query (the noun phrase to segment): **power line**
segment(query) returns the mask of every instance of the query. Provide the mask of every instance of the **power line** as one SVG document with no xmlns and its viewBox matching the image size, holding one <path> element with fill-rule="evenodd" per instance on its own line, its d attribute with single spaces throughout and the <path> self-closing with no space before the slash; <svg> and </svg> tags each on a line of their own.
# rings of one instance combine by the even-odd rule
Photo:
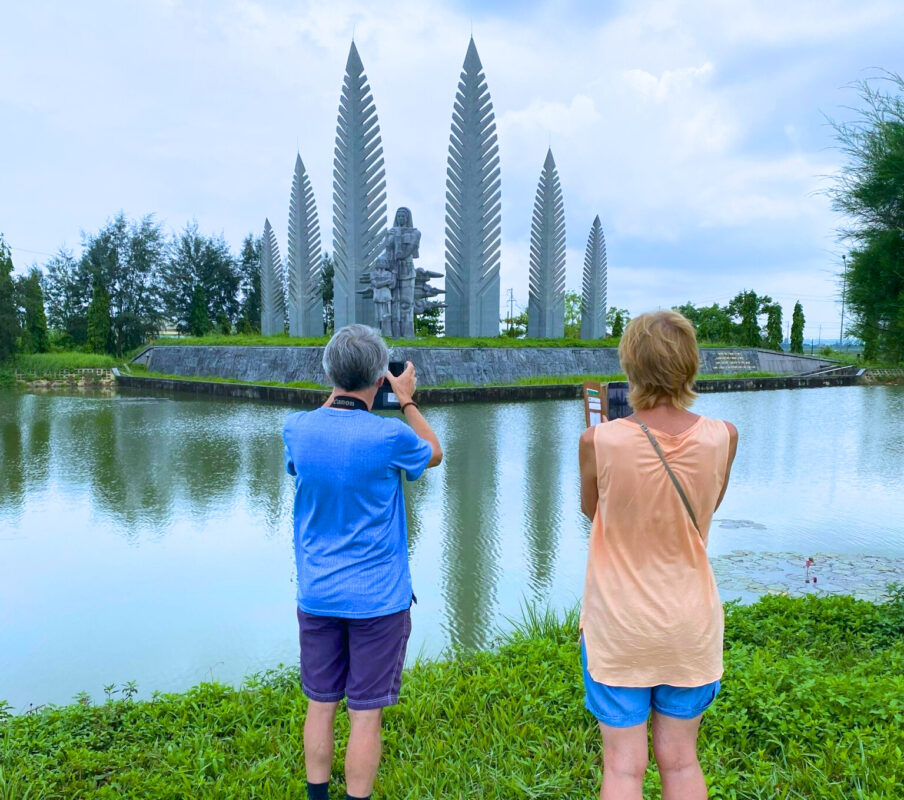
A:
<svg viewBox="0 0 904 800">
<path fill-rule="evenodd" d="M 10 250 L 14 251 L 34 254 L 43 255 L 51 257 L 55 256 L 57 254 L 51 253 L 12 246 L 6 243 Z"/>
</svg>

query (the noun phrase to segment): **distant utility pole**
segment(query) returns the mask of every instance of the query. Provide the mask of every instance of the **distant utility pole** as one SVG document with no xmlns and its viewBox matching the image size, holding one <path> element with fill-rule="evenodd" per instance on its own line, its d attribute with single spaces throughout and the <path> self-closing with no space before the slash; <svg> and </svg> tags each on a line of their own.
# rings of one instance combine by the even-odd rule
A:
<svg viewBox="0 0 904 800">
<path fill-rule="evenodd" d="M 821 346 L 821 330 L 822 324 L 820 323 L 818 327 L 818 346 L 822 347 Z"/>
<path fill-rule="evenodd" d="M 512 330 L 513 320 L 513 304 L 514 306 L 513 290 L 511 287 L 508 291 L 509 297 L 509 302 L 510 310 L 509 308 L 508 329 L 510 334 Z"/>
<path fill-rule="evenodd" d="M 844 321 L 845 309 L 846 287 L 846 255 L 842 253 L 843 264 L 844 262 L 843 277 L 842 304 L 841 315 L 841 323 L 839 339 L 840 347 L 844 340 Z"/>
</svg>

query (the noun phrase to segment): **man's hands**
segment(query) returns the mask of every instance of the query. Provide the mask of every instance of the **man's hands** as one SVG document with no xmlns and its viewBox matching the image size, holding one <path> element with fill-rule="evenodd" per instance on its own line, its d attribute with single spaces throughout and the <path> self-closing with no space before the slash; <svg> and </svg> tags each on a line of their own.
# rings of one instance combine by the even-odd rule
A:
<svg viewBox="0 0 904 800">
<path fill-rule="evenodd" d="M 385 376 L 389 383 L 401 406 L 410 401 L 411 401 L 416 390 L 417 380 L 415 368 L 412 362 L 408 361 L 406 364 L 406 368 L 402 374 L 398 376 L 394 376 L 388 370 Z"/>
<path fill-rule="evenodd" d="M 397 399 L 404 410 L 405 419 L 417 435 L 429 443 L 432 451 L 427 467 L 433 467 L 441 463 L 443 455 L 441 446 L 434 432 L 420 412 L 416 405 L 412 403 L 412 398 L 416 390 L 417 380 L 414 364 L 408 360 L 405 371 L 400 376 L 395 376 L 387 372 L 386 377 Z"/>
</svg>

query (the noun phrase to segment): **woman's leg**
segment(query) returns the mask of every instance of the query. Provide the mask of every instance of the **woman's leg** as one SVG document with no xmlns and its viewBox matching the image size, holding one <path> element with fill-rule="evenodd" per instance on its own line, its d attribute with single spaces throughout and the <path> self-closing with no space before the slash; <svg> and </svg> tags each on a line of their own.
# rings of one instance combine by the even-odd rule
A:
<svg viewBox="0 0 904 800">
<path fill-rule="evenodd" d="M 640 724 L 625 728 L 612 727 L 600 722 L 599 726 L 602 736 L 604 753 L 603 778 L 600 796 L 601 800 L 642 800 L 642 783 L 648 762 L 647 725 L 645 721 Z"/>
<path fill-rule="evenodd" d="M 659 769 L 662 785 L 662 800 L 705 800 L 707 796 L 705 780 L 697 757 L 696 746 L 699 728 L 702 715 L 689 719 L 680 719 L 664 715 L 654 711 L 652 718 L 652 735 L 654 756 Z"/>
</svg>

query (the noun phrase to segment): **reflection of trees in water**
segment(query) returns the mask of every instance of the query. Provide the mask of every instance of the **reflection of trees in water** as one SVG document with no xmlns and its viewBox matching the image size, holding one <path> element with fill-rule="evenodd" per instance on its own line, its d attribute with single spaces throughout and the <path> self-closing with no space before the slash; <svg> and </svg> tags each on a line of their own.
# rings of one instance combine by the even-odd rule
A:
<svg viewBox="0 0 904 800">
<path fill-rule="evenodd" d="M 229 406 L 220 408 L 190 406 L 178 409 L 185 434 L 172 444 L 169 459 L 175 465 L 178 478 L 178 491 L 194 517 L 202 519 L 225 510 L 240 490 L 243 469 L 241 452 L 244 433 L 240 420 L 235 420 Z"/>
<path fill-rule="evenodd" d="M 526 429 L 527 450 L 524 468 L 526 486 L 525 495 L 525 528 L 529 556 L 530 584 L 536 599 L 542 599 L 548 591 L 555 566 L 562 513 L 562 501 L 560 489 L 560 478 L 563 451 L 568 445 L 561 440 L 560 425 L 561 403 L 538 403 L 529 405 Z"/>
<path fill-rule="evenodd" d="M 129 540 L 138 540 L 142 523 L 167 523 L 170 516 L 172 475 L 167 466 L 160 468 L 156 455 L 166 446 L 164 437 L 142 435 L 143 425 L 138 406 L 123 407 L 115 399 L 81 402 L 73 400 L 71 406 L 55 409 L 53 459 L 59 467 L 68 463 L 79 466 L 67 478 L 67 483 L 74 480 L 88 484 L 92 503 L 118 522 L 118 528 Z M 159 420 L 160 404 L 156 404 L 155 417 Z"/>
<path fill-rule="evenodd" d="M 228 514 L 230 508 L 245 494 L 263 512 L 269 533 L 291 515 L 291 493 L 283 467 L 281 435 L 282 414 L 256 406 L 223 403 L 124 397 L 103 398 L 51 396 L 8 395 L 0 399 L 0 505 L 22 506 L 27 494 L 53 476 L 66 496 L 78 496 L 87 491 L 93 506 L 116 522 L 116 530 L 130 540 L 165 533 L 177 513 L 200 518 Z"/>
<path fill-rule="evenodd" d="M 15 511 L 21 510 L 25 489 L 25 470 L 23 454 L 22 403 L 18 395 L 0 396 L 0 507 L 9 508 Z"/>
<path fill-rule="evenodd" d="M 493 405 L 456 408 L 454 423 L 447 427 L 443 445 L 445 455 L 444 529 L 443 539 L 446 610 L 451 643 L 469 650 L 487 645 L 498 572 L 498 432 L 499 409 Z"/>
<path fill-rule="evenodd" d="M 281 428 L 277 428 L 273 433 L 260 433 L 247 437 L 244 448 L 243 463 L 245 477 L 250 504 L 257 514 L 262 516 L 266 526 L 265 534 L 269 537 L 280 533 L 284 525 L 291 526 L 291 510 L 294 487 L 292 479 L 285 471 L 284 446 L 281 437 Z"/>
</svg>

